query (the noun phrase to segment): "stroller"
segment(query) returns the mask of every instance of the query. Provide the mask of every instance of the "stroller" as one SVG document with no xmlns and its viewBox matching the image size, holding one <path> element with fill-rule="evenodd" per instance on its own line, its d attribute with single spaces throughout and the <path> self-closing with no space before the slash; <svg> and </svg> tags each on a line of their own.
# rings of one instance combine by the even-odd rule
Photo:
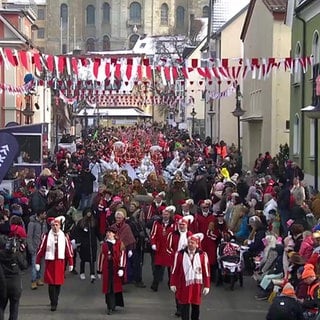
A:
<svg viewBox="0 0 320 320">
<path fill-rule="evenodd" d="M 218 250 L 218 281 L 221 283 L 230 283 L 230 289 L 233 290 L 236 282 L 239 281 L 240 287 L 244 286 L 243 285 L 243 264 L 241 251 L 240 246 L 231 240 L 226 238 L 224 235 L 224 241 L 219 245 Z"/>
</svg>

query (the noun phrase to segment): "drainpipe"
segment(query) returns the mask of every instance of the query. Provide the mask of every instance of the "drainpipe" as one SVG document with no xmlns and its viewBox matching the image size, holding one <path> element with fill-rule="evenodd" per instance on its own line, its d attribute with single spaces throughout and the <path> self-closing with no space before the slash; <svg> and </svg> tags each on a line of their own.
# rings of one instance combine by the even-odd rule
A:
<svg viewBox="0 0 320 320">
<path fill-rule="evenodd" d="M 304 170 L 304 148 L 304 142 L 305 132 L 304 134 L 305 128 L 305 113 L 301 111 L 301 120 L 302 118 L 301 125 L 301 138 L 300 147 L 301 151 L 300 164 L 301 169 Z M 303 29 L 302 50 L 302 56 L 306 58 L 306 21 L 299 16 L 300 15 L 296 14 L 296 18 L 302 22 Z M 302 73 L 301 86 L 302 89 L 301 94 L 301 106 L 304 107 L 305 103 L 305 77 L 306 77 L 305 73 Z"/>
</svg>

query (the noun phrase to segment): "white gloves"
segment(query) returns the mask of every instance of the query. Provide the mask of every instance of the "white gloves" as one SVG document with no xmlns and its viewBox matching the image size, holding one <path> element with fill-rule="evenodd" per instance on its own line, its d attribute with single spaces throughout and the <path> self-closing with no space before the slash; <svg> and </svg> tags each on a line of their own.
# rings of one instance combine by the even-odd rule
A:
<svg viewBox="0 0 320 320">
<path fill-rule="evenodd" d="M 35 264 L 35 267 L 36 271 L 40 271 L 40 264 Z"/>
<path fill-rule="evenodd" d="M 174 293 L 175 293 L 177 289 L 176 290 L 176 286 L 170 286 L 170 290 Z"/>
<path fill-rule="evenodd" d="M 157 249 L 156 245 L 154 244 L 151 246 L 152 250 L 156 251 Z"/>
<path fill-rule="evenodd" d="M 73 266 L 69 266 L 69 272 L 72 272 L 73 270 Z"/>
<path fill-rule="evenodd" d="M 120 269 L 119 271 L 118 269 L 118 275 L 119 277 L 123 277 L 124 273 L 124 271 Z"/>
<path fill-rule="evenodd" d="M 72 238 L 71 243 L 73 250 L 76 250 L 77 247 L 75 239 L 73 239 Z"/>
<path fill-rule="evenodd" d="M 133 254 L 132 250 L 129 250 L 128 253 L 128 258 L 131 258 Z"/>
<path fill-rule="evenodd" d="M 210 290 L 208 287 L 204 287 L 202 292 L 205 297 L 209 292 Z"/>
</svg>

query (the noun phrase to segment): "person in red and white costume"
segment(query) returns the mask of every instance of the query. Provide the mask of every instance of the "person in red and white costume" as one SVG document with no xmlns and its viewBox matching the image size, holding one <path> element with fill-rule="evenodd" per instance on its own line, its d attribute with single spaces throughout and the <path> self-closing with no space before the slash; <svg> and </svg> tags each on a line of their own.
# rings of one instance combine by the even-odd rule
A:
<svg viewBox="0 0 320 320">
<path fill-rule="evenodd" d="M 195 219 L 191 226 L 190 225 L 190 230 L 194 233 L 200 233 L 204 234 L 204 238 L 201 243 L 201 247 L 207 254 L 209 259 L 209 263 L 211 267 L 212 274 L 214 274 L 214 270 L 216 269 L 217 259 L 217 245 L 213 241 L 208 235 L 209 225 L 216 225 L 217 219 L 215 215 L 210 211 L 212 203 L 210 199 L 200 201 L 200 211 L 195 215 Z"/>
<path fill-rule="evenodd" d="M 185 200 L 181 200 L 179 203 L 181 207 L 181 214 L 182 216 L 186 216 L 194 214 L 194 212 L 192 212 L 191 207 L 195 206 L 194 205 L 194 203 L 193 199 L 187 199 Z"/>
<path fill-rule="evenodd" d="M 165 196 L 165 192 L 163 191 L 161 192 L 154 192 L 152 195 L 154 199 L 147 209 L 145 216 L 145 220 L 148 228 L 152 229 L 151 228 L 154 221 L 154 217 L 159 217 L 162 215 L 162 211 L 165 209 L 166 205 L 164 200 Z"/>
<path fill-rule="evenodd" d="M 100 279 L 102 274 L 102 290 L 105 295 L 105 299 L 107 306 L 107 312 L 110 316 L 117 306 L 124 307 L 123 294 L 122 295 L 123 290 L 122 285 L 125 274 L 126 262 L 127 262 L 125 246 L 117 237 L 118 230 L 114 225 L 106 229 L 106 237 L 101 247 L 101 250 L 98 261 L 98 276 Z"/>
<path fill-rule="evenodd" d="M 162 216 L 161 220 L 154 222 L 150 235 L 150 240 L 151 248 L 154 253 L 153 281 L 151 287 L 152 291 L 158 291 L 158 286 L 163 277 L 165 268 L 167 268 L 168 272 L 168 278 L 170 278 L 170 270 L 171 262 L 169 253 L 167 251 L 167 240 L 168 236 L 174 229 L 174 221 L 172 217 L 175 211 L 175 206 L 167 206 L 162 212 Z"/>
<path fill-rule="evenodd" d="M 51 227 L 51 230 L 43 236 L 41 243 L 36 256 L 36 262 L 35 267 L 37 271 L 40 271 L 40 264 L 43 256 L 45 259 L 44 282 L 48 284 L 48 288 L 51 307 L 51 311 L 56 311 L 61 287 L 64 282 L 65 276 L 65 260 L 67 259 L 69 266 L 69 271 L 73 271 L 73 249 L 69 237 L 60 229 L 63 223 L 65 218 L 61 216 L 56 218 L 51 217 L 47 219 L 48 223 Z"/>
<path fill-rule="evenodd" d="M 187 247 L 187 242 L 188 237 L 192 235 L 192 231 L 188 231 L 188 225 L 193 222 L 194 218 L 192 215 L 185 216 L 183 217 L 179 215 L 175 215 L 175 219 L 177 226 L 177 230 L 172 231 L 168 236 L 167 247 L 167 251 L 170 255 L 171 259 L 171 267 L 173 267 L 174 257 L 175 253 Z"/>
<path fill-rule="evenodd" d="M 188 237 L 188 244 L 186 248 L 177 252 L 175 256 L 174 264 L 171 275 L 170 286 L 171 291 L 175 293 L 175 296 L 180 305 L 181 317 L 182 320 L 190 320 L 190 305 L 191 307 L 191 320 L 199 320 L 201 299 L 202 301 L 202 295 L 207 295 L 210 290 L 210 275 L 208 258 L 206 253 L 199 248 L 200 243 L 203 238 L 203 234 L 199 233 L 200 234 L 195 234 Z"/>
<path fill-rule="evenodd" d="M 184 217 L 177 215 L 175 215 L 175 219 L 177 226 L 177 230 L 176 230 L 172 232 L 168 235 L 167 250 L 167 251 L 170 255 L 171 259 L 171 269 L 173 266 L 175 253 L 186 248 L 188 243 L 188 237 L 192 236 L 192 231 L 188 231 L 188 226 L 190 222 L 191 224 L 194 218 L 192 215 L 184 216 Z M 181 314 L 180 307 L 179 303 L 176 298 L 176 310 L 175 315 L 180 318 Z"/>
</svg>

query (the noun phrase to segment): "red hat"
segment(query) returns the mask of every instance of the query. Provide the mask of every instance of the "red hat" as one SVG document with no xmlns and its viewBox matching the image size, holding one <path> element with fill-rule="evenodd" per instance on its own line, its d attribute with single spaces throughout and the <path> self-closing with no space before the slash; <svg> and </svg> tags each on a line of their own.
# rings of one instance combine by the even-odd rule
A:
<svg viewBox="0 0 320 320">
<path fill-rule="evenodd" d="M 165 192 L 164 191 L 158 192 L 157 193 L 156 191 L 152 193 L 152 195 L 154 198 L 159 197 L 161 197 L 163 199 L 165 196 Z"/>
<path fill-rule="evenodd" d="M 49 217 L 47 218 L 47 222 L 50 226 L 52 223 L 53 222 L 59 222 L 61 225 L 61 221 L 58 219 L 54 217 Z"/>
<path fill-rule="evenodd" d="M 181 223 L 188 224 L 189 224 L 193 222 L 194 218 L 194 216 L 192 215 L 180 216 L 182 215 L 175 215 L 174 219 L 177 224 L 183 224 Z"/>
<path fill-rule="evenodd" d="M 199 206 L 202 207 L 207 207 L 212 205 L 212 201 L 209 199 L 205 199 L 207 200 L 200 200 L 199 202 Z"/>
<path fill-rule="evenodd" d="M 195 233 L 197 234 L 190 235 L 188 238 L 188 240 L 192 240 L 196 242 L 199 246 L 204 237 L 203 233 Z"/>
<path fill-rule="evenodd" d="M 177 208 L 173 205 L 172 205 L 165 207 L 163 210 L 163 211 L 167 211 L 171 213 L 171 214 L 175 213 L 176 209 Z"/>
<path fill-rule="evenodd" d="M 184 200 L 179 200 L 178 202 L 181 206 L 184 205 L 189 205 L 189 206 L 194 204 L 194 203 L 193 199 L 182 199 Z"/>
</svg>

